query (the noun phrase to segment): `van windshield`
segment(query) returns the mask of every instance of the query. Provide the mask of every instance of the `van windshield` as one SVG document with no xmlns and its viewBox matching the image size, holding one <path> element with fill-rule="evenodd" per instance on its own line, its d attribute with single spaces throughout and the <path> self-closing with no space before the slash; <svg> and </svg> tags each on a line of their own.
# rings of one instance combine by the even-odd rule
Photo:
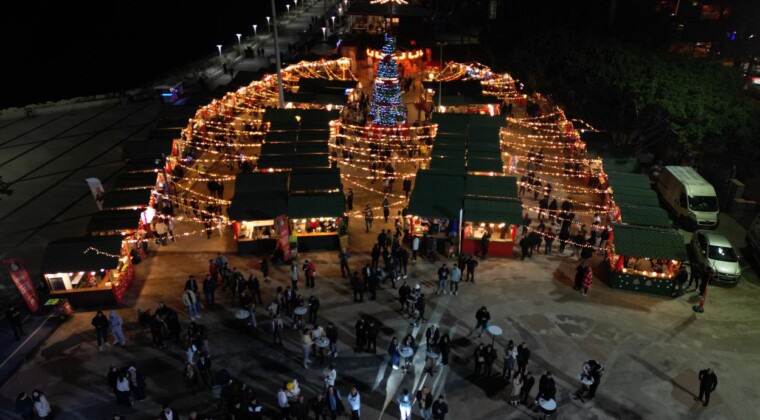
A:
<svg viewBox="0 0 760 420">
<path fill-rule="evenodd" d="M 738 260 L 733 248 L 727 247 L 714 246 L 710 245 L 708 252 L 708 258 L 719 261 L 732 262 L 737 262 Z"/>
<path fill-rule="evenodd" d="M 713 196 L 693 196 L 689 195 L 688 198 L 689 208 L 694 211 L 707 212 L 714 212 L 718 211 L 718 204 L 717 197 Z"/>
</svg>

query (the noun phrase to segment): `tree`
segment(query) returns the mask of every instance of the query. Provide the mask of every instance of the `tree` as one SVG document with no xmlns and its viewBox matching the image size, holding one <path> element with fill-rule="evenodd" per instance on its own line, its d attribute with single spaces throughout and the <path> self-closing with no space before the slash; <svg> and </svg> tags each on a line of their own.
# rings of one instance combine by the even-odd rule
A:
<svg viewBox="0 0 760 420">
<path fill-rule="evenodd" d="M 402 95 L 398 77 L 398 66 L 397 62 L 393 56 L 396 50 L 394 38 L 389 34 L 385 34 L 385 43 L 382 48 L 383 58 L 379 64 L 374 85 L 371 105 L 369 114 L 373 119 L 373 124 L 388 127 L 406 122 L 406 111 L 402 101 Z"/>
</svg>

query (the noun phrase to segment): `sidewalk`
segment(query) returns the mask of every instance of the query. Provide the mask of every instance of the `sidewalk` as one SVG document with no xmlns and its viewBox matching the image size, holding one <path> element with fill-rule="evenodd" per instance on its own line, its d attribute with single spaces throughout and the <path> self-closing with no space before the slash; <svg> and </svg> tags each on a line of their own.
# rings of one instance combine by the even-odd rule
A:
<svg viewBox="0 0 760 420">
<path fill-rule="evenodd" d="M 25 333 L 20 340 L 16 340 L 9 322 L 3 318 L 4 326 L 0 330 L 0 371 L 0 387 L 12 376 L 25 361 L 32 357 L 38 349 L 55 331 L 57 327 L 61 325 L 61 321 L 59 317 L 46 314 L 42 315 L 37 315 L 25 313 L 23 323 L 23 329 Z M 23 313 L 25 309 L 21 309 Z"/>
</svg>

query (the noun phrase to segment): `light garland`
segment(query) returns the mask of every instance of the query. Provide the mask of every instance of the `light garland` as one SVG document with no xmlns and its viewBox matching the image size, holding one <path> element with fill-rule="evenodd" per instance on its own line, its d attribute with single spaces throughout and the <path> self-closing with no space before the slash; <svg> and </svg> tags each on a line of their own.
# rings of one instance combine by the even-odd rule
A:
<svg viewBox="0 0 760 420">
<path fill-rule="evenodd" d="M 118 259 L 122 257 L 121 256 L 105 252 L 98 249 L 94 247 L 89 247 L 83 251 L 83 254 L 94 253 L 101 256 L 105 256 Z"/>
</svg>

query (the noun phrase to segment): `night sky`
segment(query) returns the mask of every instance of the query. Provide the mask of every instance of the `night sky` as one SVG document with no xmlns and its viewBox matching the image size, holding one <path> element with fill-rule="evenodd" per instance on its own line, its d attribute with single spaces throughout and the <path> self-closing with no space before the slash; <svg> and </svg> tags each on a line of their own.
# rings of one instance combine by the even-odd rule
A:
<svg viewBox="0 0 760 420">
<path fill-rule="evenodd" d="M 199 9 L 197 2 L 183 1 L 152 1 L 139 0 L 90 3 L 85 7 L 63 2 L 20 2 L 14 5 L 14 13 L 7 8 L 0 18 L 0 28 L 4 49 L 4 72 L 7 76 L 6 86 L 19 86 L 13 89 L 6 88 L 0 98 L 0 108 L 144 86 L 179 64 L 186 64 L 196 59 L 217 54 L 215 44 L 222 44 L 228 47 L 238 44 L 234 33 L 253 34 L 252 24 L 259 24 L 259 32 L 266 31 L 265 16 L 270 14 L 269 2 L 264 0 L 244 2 L 216 1 Z"/>
</svg>

